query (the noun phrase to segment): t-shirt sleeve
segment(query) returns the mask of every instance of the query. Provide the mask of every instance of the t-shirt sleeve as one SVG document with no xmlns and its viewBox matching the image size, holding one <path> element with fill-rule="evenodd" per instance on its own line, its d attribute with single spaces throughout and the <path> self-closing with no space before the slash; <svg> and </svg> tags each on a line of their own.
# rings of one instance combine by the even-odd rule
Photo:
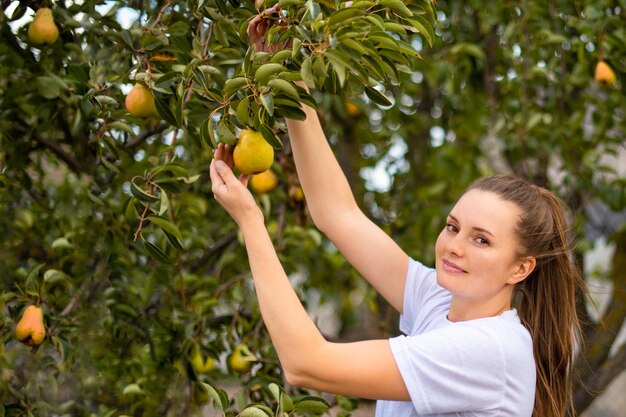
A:
<svg viewBox="0 0 626 417">
<path fill-rule="evenodd" d="M 505 372 L 504 353 L 497 339 L 485 330 L 462 325 L 451 325 L 416 336 L 401 336 L 390 339 L 391 349 L 411 398 L 414 407 L 419 415 L 425 415 L 465 411 L 484 411 L 496 409 L 501 403 L 504 393 Z"/>
<path fill-rule="evenodd" d="M 420 333 L 424 330 L 428 324 L 428 320 L 437 316 L 437 309 L 440 312 L 447 310 L 450 300 L 450 293 L 437 284 L 435 270 L 424 265 L 416 260 L 409 258 L 409 262 L 405 286 L 403 305 L 403 311 L 400 317 L 399 329 L 407 335 Z"/>
</svg>

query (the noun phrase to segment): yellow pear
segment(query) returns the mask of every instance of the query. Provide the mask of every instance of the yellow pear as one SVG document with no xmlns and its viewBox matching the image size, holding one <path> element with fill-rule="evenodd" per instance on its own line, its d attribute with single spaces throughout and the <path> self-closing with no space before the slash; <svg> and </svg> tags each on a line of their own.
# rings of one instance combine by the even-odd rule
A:
<svg viewBox="0 0 626 417">
<path fill-rule="evenodd" d="M 238 344 L 235 348 L 232 354 L 228 358 L 228 364 L 231 369 L 237 372 L 242 373 L 248 372 L 251 368 L 253 362 L 258 359 L 252 354 L 247 345 L 243 344 Z"/>
<path fill-rule="evenodd" d="M 250 184 L 253 190 L 259 193 L 267 193 L 273 190 L 277 186 L 278 182 L 278 177 L 270 170 L 268 170 L 252 176 L 250 180 Z"/>
<path fill-rule="evenodd" d="M 152 116 L 157 114 L 154 97 L 149 89 L 142 84 L 136 83 L 126 97 L 125 104 L 128 111 L 131 115 L 138 117 L 145 117 Z"/>
<path fill-rule="evenodd" d="M 45 337 L 45 329 L 43 319 L 43 312 L 41 308 L 30 304 L 24 311 L 22 317 L 18 323 L 15 331 L 17 339 L 24 344 L 31 346 L 36 346 L 42 343 Z"/>
<path fill-rule="evenodd" d="M 597 64 L 595 70 L 595 78 L 599 83 L 607 85 L 613 85 L 616 79 L 616 75 L 612 68 L 604 61 L 600 60 Z"/>
<path fill-rule="evenodd" d="M 194 346 L 191 357 L 191 363 L 195 371 L 200 374 L 209 372 L 214 369 L 215 362 L 212 357 L 207 357 L 205 360 L 198 346 Z"/>
<path fill-rule="evenodd" d="M 273 163 L 274 153 L 272 146 L 267 143 L 260 132 L 249 129 L 244 129 L 241 132 L 233 152 L 234 164 L 241 173 L 246 174 L 257 174 L 268 170 Z"/>
<path fill-rule="evenodd" d="M 43 6 L 42 8 L 38 9 L 33 20 L 28 29 L 28 36 L 30 41 L 35 44 L 52 44 L 59 38 L 59 31 L 57 26 L 54 21 L 52 10 Z"/>
<path fill-rule="evenodd" d="M 302 187 L 299 185 L 294 185 L 290 187 L 289 192 L 290 197 L 294 200 L 298 202 L 300 202 L 304 201 L 305 196 Z"/>
<path fill-rule="evenodd" d="M 357 116 L 361 113 L 361 109 L 359 105 L 352 101 L 348 101 L 345 105 L 346 106 L 346 110 L 349 116 Z"/>
</svg>

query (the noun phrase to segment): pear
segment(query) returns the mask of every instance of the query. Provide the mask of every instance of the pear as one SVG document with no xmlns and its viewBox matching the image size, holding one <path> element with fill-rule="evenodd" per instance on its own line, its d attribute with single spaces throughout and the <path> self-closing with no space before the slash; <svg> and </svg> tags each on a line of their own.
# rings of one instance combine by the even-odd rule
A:
<svg viewBox="0 0 626 417">
<path fill-rule="evenodd" d="M 213 370 L 215 363 L 214 359 L 210 357 L 204 358 L 198 346 L 194 346 L 191 357 L 191 363 L 194 369 L 198 374 L 207 373 Z"/>
<path fill-rule="evenodd" d="M 22 317 L 18 323 L 15 331 L 17 339 L 21 342 L 29 346 L 36 346 L 42 343 L 45 337 L 45 329 L 43 319 L 43 312 L 41 308 L 34 305 L 28 305 L 24 311 Z"/>
<path fill-rule="evenodd" d="M 258 360 L 250 350 L 247 345 L 243 344 L 238 344 L 235 348 L 232 354 L 228 356 L 227 361 L 229 368 L 234 371 L 241 373 L 245 373 L 249 371 L 252 367 L 252 363 Z"/>
<path fill-rule="evenodd" d="M 262 194 L 264 193 L 268 193 L 274 189 L 278 184 L 278 178 L 271 169 L 260 173 L 253 175 L 250 180 L 250 184 L 252 189 L 258 193 Z"/>
<path fill-rule="evenodd" d="M 612 68 L 604 61 L 600 60 L 596 66 L 594 75 L 596 80 L 600 83 L 605 85 L 609 85 L 609 86 L 614 84 L 616 80 L 616 75 Z"/>
<path fill-rule="evenodd" d="M 44 45 L 49 45 L 55 42 L 59 36 L 59 31 L 57 26 L 54 21 L 52 10 L 43 6 L 36 12 L 34 20 L 31 23 L 28 29 L 28 35 L 29 39 L 33 44 Z"/>
<path fill-rule="evenodd" d="M 131 115 L 138 117 L 149 117 L 157 114 L 154 97 L 149 89 L 140 83 L 136 83 L 126 97 L 125 104 L 128 111 Z"/>
<path fill-rule="evenodd" d="M 274 149 L 265 140 L 260 132 L 250 129 L 244 129 L 241 132 L 233 152 L 234 164 L 241 173 L 246 174 L 258 174 L 269 169 L 273 162 L 274 156 Z"/>
</svg>

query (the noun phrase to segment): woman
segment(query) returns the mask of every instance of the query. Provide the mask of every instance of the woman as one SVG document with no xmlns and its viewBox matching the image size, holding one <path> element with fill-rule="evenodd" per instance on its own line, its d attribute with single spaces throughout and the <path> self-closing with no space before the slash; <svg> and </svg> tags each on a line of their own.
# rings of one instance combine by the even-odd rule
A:
<svg viewBox="0 0 626 417">
<path fill-rule="evenodd" d="M 289 384 L 327 392 L 378 400 L 376 415 L 388 417 L 419 416 L 523 416 L 560 417 L 565 414 L 570 394 L 570 371 L 575 336 L 578 328 L 574 295 L 581 281 L 570 259 L 564 207 L 552 193 L 512 176 L 496 176 L 479 179 L 470 186 L 451 211 L 436 243 L 436 264 L 433 270 L 413 260 L 359 209 L 345 177 L 327 141 L 315 110 L 305 107 L 306 121 L 287 121 L 296 167 L 313 221 L 351 263 L 401 315 L 400 327 L 404 335 L 386 340 L 370 340 L 351 343 L 333 343 L 324 339 L 299 301 L 281 265 L 265 227 L 263 215 L 246 187 L 248 176 L 234 177 L 231 148 L 220 144 L 209 169 L 215 198 L 239 225 L 243 235 L 261 312 Z M 514 309 L 513 300 L 520 300 Z"/>
</svg>

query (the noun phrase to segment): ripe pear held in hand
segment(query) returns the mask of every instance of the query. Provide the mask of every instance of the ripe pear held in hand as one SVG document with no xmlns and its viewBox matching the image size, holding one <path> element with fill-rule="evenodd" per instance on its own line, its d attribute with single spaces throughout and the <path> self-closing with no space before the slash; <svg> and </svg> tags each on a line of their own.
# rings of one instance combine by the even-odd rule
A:
<svg viewBox="0 0 626 417">
<path fill-rule="evenodd" d="M 616 75 L 612 68 L 604 61 L 600 60 L 597 64 L 595 70 L 595 79 L 600 83 L 606 85 L 613 85 L 616 79 Z"/>
<path fill-rule="evenodd" d="M 127 109 L 130 114 L 136 117 L 149 117 L 157 114 L 154 96 L 150 90 L 142 84 L 136 83 L 126 97 L 125 104 Z"/>
<path fill-rule="evenodd" d="M 241 132 L 233 152 L 234 164 L 239 171 L 244 174 L 257 174 L 268 170 L 273 163 L 274 153 L 272 146 L 267 143 L 260 132 L 250 129 L 244 129 Z"/>
<path fill-rule="evenodd" d="M 28 29 L 28 36 L 30 41 L 34 44 L 42 45 L 44 44 L 49 45 L 55 42 L 59 36 L 59 31 L 57 26 L 54 21 L 52 10 L 43 6 L 36 12 L 35 16 Z"/>
<path fill-rule="evenodd" d="M 30 304 L 24 311 L 22 317 L 18 323 L 15 331 L 17 340 L 29 346 L 36 346 L 42 343 L 45 337 L 45 329 L 43 319 L 43 312 L 41 308 Z"/>
</svg>

